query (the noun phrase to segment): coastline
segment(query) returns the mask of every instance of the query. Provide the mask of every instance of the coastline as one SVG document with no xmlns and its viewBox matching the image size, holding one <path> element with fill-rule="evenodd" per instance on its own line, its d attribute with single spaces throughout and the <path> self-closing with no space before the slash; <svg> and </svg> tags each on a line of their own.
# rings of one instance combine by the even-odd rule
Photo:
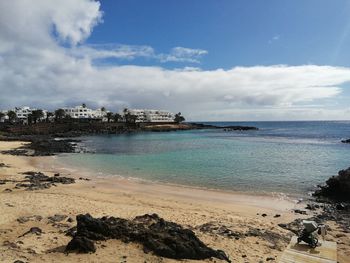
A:
<svg viewBox="0 0 350 263">
<path fill-rule="evenodd" d="M 71 254 L 67 256 L 61 251 L 70 238 L 61 233 L 63 226 L 54 226 L 47 221 L 48 217 L 57 214 L 63 214 L 73 218 L 80 213 L 90 213 L 94 218 L 106 215 L 130 218 L 147 213 L 156 213 L 167 220 L 173 221 L 182 225 L 191 227 L 201 240 L 212 247 L 224 250 L 234 262 L 258 262 L 272 256 L 277 261 L 288 242 L 284 240 L 267 241 L 260 237 L 249 236 L 238 240 L 223 236 L 199 231 L 201 225 L 210 223 L 224 225 L 242 232 L 252 228 L 269 230 L 281 236 L 289 236 L 290 232 L 277 226 L 280 223 L 288 223 L 297 218 L 308 217 L 294 214 L 291 209 L 301 208 L 303 204 L 297 204 L 289 200 L 270 196 L 252 195 L 186 187 L 119 178 L 111 178 L 90 176 L 80 171 L 70 173 L 63 169 L 52 168 L 52 157 L 29 157 L 6 155 L 0 154 L 0 162 L 10 166 L 5 168 L 0 168 L 0 179 L 14 179 L 20 177 L 20 173 L 28 171 L 40 171 L 48 175 L 59 172 L 64 176 L 68 176 L 77 179 L 75 184 L 67 185 L 60 185 L 48 189 L 33 191 L 26 191 L 22 189 L 14 189 L 9 194 L 3 191 L 8 185 L 0 185 L 0 194 L 3 201 L 1 205 L 0 228 L 2 232 L 0 243 L 5 245 L 5 241 L 14 243 L 17 247 L 10 248 L 4 245 L 0 247 L 0 262 L 12 262 L 17 259 L 39 262 L 76 262 L 80 260 L 88 262 L 97 261 L 114 262 L 126 256 L 128 262 L 177 262 L 174 260 L 158 257 L 151 254 L 145 254 L 138 244 L 125 244 L 117 240 L 111 240 L 98 244 L 98 251 L 94 254 Z M 38 226 L 45 231 L 40 238 L 34 235 L 18 238 L 32 226 Z M 18 217 L 40 215 L 43 219 L 39 221 L 32 221 L 22 224 L 17 222 Z M 21 142 L 0 142 L 0 150 L 19 147 Z M 341 253 L 339 262 L 349 262 L 342 259 Z M 80 176 L 91 180 L 79 180 Z M 75 221 L 71 224 L 64 222 L 70 226 L 74 225 Z M 268 214 L 264 218 L 261 214 Z M 281 216 L 275 218 L 276 213 Z"/>
<path fill-rule="evenodd" d="M 118 186 L 118 182 L 139 185 L 145 185 L 150 187 L 169 188 L 177 190 L 182 189 L 189 192 L 193 190 L 198 191 L 206 192 L 214 194 L 225 194 L 231 196 L 239 196 L 263 198 L 281 199 L 292 203 L 296 203 L 305 200 L 310 197 L 308 193 L 300 194 L 302 193 L 287 193 L 275 191 L 274 192 L 263 190 L 259 191 L 245 190 L 213 188 L 191 184 L 189 185 L 166 181 L 160 181 L 138 177 L 137 175 L 125 175 L 121 172 L 116 171 L 112 174 L 99 171 L 91 170 L 90 168 L 82 167 L 69 163 L 69 164 L 60 158 L 62 156 L 69 155 L 72 153 L 64 153 L 53 156 L 47 156 L 44 162 L 40 161 L 41 159 L 32 164 L 39 170 L 65 173 L 77 177 L 83 176 L 92 179 L 103 181 L 109 181 Z"/>
</svg>

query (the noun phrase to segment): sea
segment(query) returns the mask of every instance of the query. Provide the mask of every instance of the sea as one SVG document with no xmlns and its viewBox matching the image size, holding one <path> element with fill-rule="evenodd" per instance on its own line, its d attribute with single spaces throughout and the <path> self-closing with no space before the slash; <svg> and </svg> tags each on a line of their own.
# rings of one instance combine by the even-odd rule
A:
<svg viewBox="0 0 350 263">
<path fill-rule="evenodd" d="M 350 138 L 350 121 L 285 121 L 281 122 L 201 122 L 207 124 L 221 126 L 240 125 L 256 127 L 260 130 L 242 131 L 227 131 L 216 129 L 164 132 L 145 132 L 116 135 L 102 135 L 81 137 L 82 145 L 89 153 L 65 154 L 58 157 L 60 162 L 73 167 L 87 169 L 93 174 L 107 176 L 119 176 L 161 183 L 181 185 L 210 189 L 256 193 L 282 193 L 294 195 L 306 195 L 315 189 L 318 184 L 323 184 L 329 177 L 337 174 L 339 170 L 350 167 L 350 144 L 341 143 L 342 139 Z"/>
</svg>

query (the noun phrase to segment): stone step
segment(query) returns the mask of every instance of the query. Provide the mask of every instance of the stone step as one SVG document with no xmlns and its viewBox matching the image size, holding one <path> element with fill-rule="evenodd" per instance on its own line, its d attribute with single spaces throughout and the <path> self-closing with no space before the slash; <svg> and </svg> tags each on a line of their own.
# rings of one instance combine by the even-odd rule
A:
<svg viewBox="0 0 350 263">
<path fill-rule="evenodd" d="M 321 245 L 313 249 L 304 243 L 297 244 L 297 237 L 293 236 L 290 243 L 282 255 L 279 262 L 282 263 L 337 263 L 337 246 L 336 242 L 326 241 L 319 239 L 319 243 L 321 243 Z"/>
</svg>

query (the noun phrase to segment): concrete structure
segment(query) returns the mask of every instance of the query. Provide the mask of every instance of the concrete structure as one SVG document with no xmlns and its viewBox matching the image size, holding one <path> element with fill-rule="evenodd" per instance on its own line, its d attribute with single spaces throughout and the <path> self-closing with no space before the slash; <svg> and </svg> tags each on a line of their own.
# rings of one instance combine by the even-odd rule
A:
<svg viewBox="0 0 350 263">
<path fill-rule="evenodd" d="M 62 108 L 65 112 L 68 115 L 72 118 L 77 119 L 101 119 L 104 121 L 108 111 L 103 111 L 100 109 L 98 109 L 94 110 L 86 107 L 80 106 L 76 106 L 72 108 Z"/>
<path fill-rule="evenodd" d="M 136 122 L 161 122 L 165 123 L 174 122 L 174 117 L 176 116 L 172 113 L 168 111 L 162 110 L 139 109 L 138 109 L 131 109 L 127 111 L 132 115 L 134 115 L 137 117 Z"/>
<path fill-rule="evenodd" d="M 282 255 L 279 262 L 282 263 L 337 263 L 337 246 L 336 242 L 326 241 L 319 239 L 319 243 L 321 243 L 321 245 L 314 248 L 309 247 L 307 244 L 303 243 L 297 244 L 297 237 L 293 236 L 290 243 Z"/>
</svg>

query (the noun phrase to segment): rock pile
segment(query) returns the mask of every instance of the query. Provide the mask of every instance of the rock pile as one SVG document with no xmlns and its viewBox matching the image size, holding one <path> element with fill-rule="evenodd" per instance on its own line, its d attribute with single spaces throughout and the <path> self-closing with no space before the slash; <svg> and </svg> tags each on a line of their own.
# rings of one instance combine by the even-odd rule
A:
<svg viewBox="0 0 350 263">
<path fill-rule="evenodd" d="M 118 239 L 124 242 L 136 242 L 142 244 L 146 253 L 151 251 L 159 256 L 176 259 L 191 259 L 202 260 L 213 257 L 231 262 L 227 255 L 222 250 L 215 250 L 207 246 L 201 241 L 197 237 L 194 232 L 175 223 L 167 221 L 161 218 L 157 214 L 145 215 L 136 217 L 132 220 L 112 217 L 93 218 L 90 214 L 82 215 L 77 215 L 77 230 L 73 238 L 68 244 L 66 248 L 66 252 L 73 251 L 77 251 L 82 253 L 95 252 L 96 249 L 93 241 L 99 240 Z"/>
<path fill-rule="evenodd" d="M 57 183 L 64 184 L 70 184 L 75 183 L 75 179 L 67 177 L 56 176 L 50 177 L 40 172 L 36 172 L 31 171 L 23 173 L 26 175 L 24 180 L 16 184 L 15 188 L 25 188 L 28 190 L 36 190 L 45 189 L 49 188 Z"/>
</svg>

